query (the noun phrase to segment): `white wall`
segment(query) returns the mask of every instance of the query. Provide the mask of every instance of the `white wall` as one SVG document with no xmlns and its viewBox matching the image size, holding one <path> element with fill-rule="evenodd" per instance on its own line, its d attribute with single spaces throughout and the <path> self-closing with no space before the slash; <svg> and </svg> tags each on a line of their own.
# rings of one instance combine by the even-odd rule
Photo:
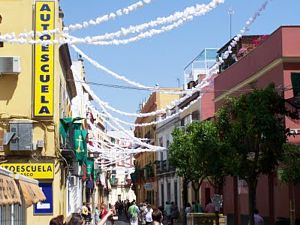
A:
<svg viewBox="0 0 300 225">
<path fill-rule="evenodd" d="M 71 184 L 69 179 L 67 179 L 67 192 L 68 192 L 66 196 L 67 200 L 67 213 L 68 217 L 71 213 L 77 212 L 81 209 L 82 203 L 82 181 L 79 177 L 73 176 L 75 182 L 72 183 Z"/>
<path fill-rule="evenodd" d="M 159 205 L 165 205 L 166 200 L 167 201 L 172 202 L 177 202 L 178 207 L 182 206 L 181 205 L 181 184 L 180 186 L 181 179 L 175 174 L 170 174 L 166 175 L 163 175 L 165 176 L 159 178 L 158 183 L 158 201 Z M 163 140 L 163 146 L 167 148 L 167 142 L 169 139 L 169 144 L 171 144 L 173 140 L 172 135 L 172 133 L 175 128 L 177 122 L 175 119 L 173 123 L 172 121 L 162 126 L 158 126 L 156 135 L 157 139 L 156 142 L 159 146 L 159 141 L 161 137 Z M 174 184 L 175 186 L 175 181 L 177 181 L 177 199 L 175 199 L 175 195 L 174 190 L 175 192 Z M 166 150 L 163 154 L 163 160 L 167 160 L 168 156 L 168 152 Z M 164 194 L 164 202 L 162 202 L 162 198 L 161 195 L 162 191 Z M 157 160 L 161 160 L 160 155 L 158 152 L 157 156 Z M 168 190 L 168 183 L 171 183 L 170 192 Z M 163 184 L 164 190 L 161 190 L 161 184 Z M 170 197 L 170 199 L 167 198 Z"/>
</svg>

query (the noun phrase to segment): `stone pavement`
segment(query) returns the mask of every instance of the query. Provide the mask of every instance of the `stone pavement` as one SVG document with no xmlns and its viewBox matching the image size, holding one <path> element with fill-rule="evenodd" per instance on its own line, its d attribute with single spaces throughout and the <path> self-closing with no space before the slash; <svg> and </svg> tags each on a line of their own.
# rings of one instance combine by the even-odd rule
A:
<svg viewBox="0 0 300 225">
<path fill-rule="evenodd" d="M 114 225 L 128 225 L 130 224 L 128 219 L 126 217 L 124 213 L 120 216 L 119 214 L 118 219 L 118 221 L 115 221 Z M 174 225 L 181 225 L 183 224 L 182 221 L 178 220 L 176 221 L 175 221 Z M 165 219 L 163 222 L 163 225 L 168 225 L 167 221 Z M 107 225 L 111 225 L 111 222 L 109 221 L 108 220 Z"/>
<path fill-rule="evenodd" d="M 123 212 L 123 214 L 118 216 L 118 221 L 115 222 L 115 225 L 129 225 L 130 224 L 128 219 L 127 219 L 125 214 Z"/>
</svg>

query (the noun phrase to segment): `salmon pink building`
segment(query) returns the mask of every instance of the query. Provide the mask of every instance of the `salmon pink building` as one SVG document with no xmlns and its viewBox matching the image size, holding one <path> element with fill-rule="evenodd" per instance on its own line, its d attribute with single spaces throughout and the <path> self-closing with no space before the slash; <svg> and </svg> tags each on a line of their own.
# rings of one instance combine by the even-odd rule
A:
<svg viewBox="0 0 300 225">
<path fill-rule="evenodd" d="M 255 46 L 246 47 L 237 45 L 239 49 L 235 49 L 235 53 L 229 64 L 224 68 L 222 68 L 214 83 L 215 91 L 215 105 L 216 111 L 221 107 L 226 96 L 235 95 L 251 91 L 254 88 L 263 88 L 273 82 L 278 90 L 282 93 L 289 106 L 293 107 L 297 105 L 297 90 L 293 89 L 291 76 L 294 80 L 299 80 L 300 74 L 300 26 L 281 26 L 269 36 L 255 36 L 251 43 Z M 289 202 L 291 195 L 291 187 L 281 182 L 277 174 L 267 176 L 261 176 L 258 182 L 257 189 L 257 207 L 261 214 L 265 220 L 265 224 L 286 224 L 290 214 L 289 207 Z M 246 182 L 237 178 L 227 177 L 224 189 L 224 205 L 223 209 L 227 217 L 228 224 L 248 224 L 248 194 Z M 296 134 L 300 133 L 300 121 L 296 121 L 286 118 L 285 121 L 286 127 L 291 129 L 296 135 L 290 136 L 288 141 L 295 144 L 300 144 L 300 137 Z M 300 220 L 300 184 L 295 189 L 296 203 L 296 218 Z"/>
</svg>

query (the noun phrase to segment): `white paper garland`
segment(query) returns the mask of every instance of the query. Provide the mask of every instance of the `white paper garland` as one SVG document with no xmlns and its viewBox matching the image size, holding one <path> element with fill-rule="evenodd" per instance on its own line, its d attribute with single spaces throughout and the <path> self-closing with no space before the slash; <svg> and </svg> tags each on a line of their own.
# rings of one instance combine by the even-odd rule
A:
<svg viewBox="0 0 300 225">
<path fill-rule="evenodd" d="M 151 3 L 153 1 L 151 0 L 143 0 L 135 3 L 124 8 L 116 10 L 117 11 L 104 15 L 105 16 L 100 16 L 95 19 L 92 19 L 87 21 L 81 22 L 83 23 L 72 24 L 68 26 L 63 29 L 64 32 L 68 32 L 78 30 L 89 27 L 90 26 L 98 25 L 107 21 L 115 19 L 124 15 L 127 15 L 132 12 L 145 6 L 146 5 Z"/>
<path fill-rule="evenodd" d="M 133 26 L 132 25 L 126 28 L 122 28 L 118 31 L 109 33 L 105 33 L 104 35 L 101 35 L 90 37 L 83 38 L 87 41 L 89 41 L 89 39 L 93 42 L 97 42 L 103 40 L 107 40 L 129 35 L 130 34 L 139 33 L 146 29 L 155 27 L 170 23 L 174 23 L 182 19 L 182 20 L 186 20 L 187 18 L 191 18 L 191 16 L 195 16 L 204 15 L 204 14 L 218 6 L 219 4 L 224 3 L 224 0 L 214 0 L 207 4 L 196 4 L 195 6 L 191 6 L 187 7 L 182 11 L 178 11 L 168 16 L 164 17 L 159 17 L 149 22 Z"/>
<path fill-rule="evenodd" d="M 112 12 L 102 16 L 98 16 L 97 18 L 88 20 L 83 22 L 69 25 L 63 28 L 63 31 L 61 31 L 57 28 L 52 30 L 48 30 L 40 32 L 28 31 L 30 32 L 23 32 L 17 35 L 14 33 L 9 33 L 1 35 L 0 36 L 0 40 L 13 40 L 10 42 L 14 43 L 13 39 L 16 39 L 21 41 L 19 42 L 24 42 L 23 44 L 27 43 L 26 39 L 30 38 L 34 38 L 35 34 L 39 37 L 45 34 L 54 34 L 65 33 L 86 28 L 92 25 L 98 25 L 107 21 L 115 19 L 124 15 L 127 15 L 132 12 L 143 7 L 148 4 L 149 4 L 153 1 L 151 0 L 141 0 L 124 8 L 116 10 L 115 12 Z M 23 43 L 18 43 L 21 44 Z"/>
<path fill-rule="evenodd" d="M 88 56 L 81 50 L 76 46 L 74 45 L 70 45 L 74 50 L 75 51 L 94 66 L 99 69 L 103 71 L 117 79 L 125 82 L 136 87 L 145 89 L 151 91 L 155 92 L 159 92 L 169 94 L 177 94 L 175 95 L 181 94 L 188 93 L 192 92 L 190 90 L 184 91 L 175 91 L 162 89 L 158 87 L 156 87 L 146 86 L 137 82 L 130 80 L 124 76 L 117 73 L 107 68 Z"/>
<path fill-rule="evenodd" d="M 0 40 L 7 42 L 22 44 L 27 44 L 25 43 L 34 44 L 42 44 L 46 45 L 51 44 L 61 44 L 68 43 L 73 44 L 80 43 L 102 45 L 114 45 L 125 44 L 145 38 L 149 38 L 155 35 L 168 31 L 172 30 L 176 28 L 186 22 L 192 20 L 196 16 L 200 16 L 204 15 L 208 12 L 217 7 L 219 4 L 224 3 L 225 0 L 212 0 L 211 2 L 205 5 L 198 5 L 186 8 L 183 12 L 179 12 L 175 13 L 173 17 L 168 18 L 164 17 L 158 19 L 147 23 L 135 26 L 131 26 L 127 29 L 125 28 L 121 29 L 121 33 L 125 34 L 134 33 L 138 32 L 149 27 L 154 27 L 166 23 L 170 23 L 170 21 L 174 21 L 174 23 L 168 26 L 164 27 L 160 30 L 153 29 L 149 31 L 140 34 L 135 37 L 129 39 L 121 40 L 113 40 L 108 42 L 98 41 L 99 37 L 100 36 L 96 36 L 93 41 L 93 37 L 79 38 L 70 35 L 66 32 L 62 33 L 63 36 L 68 37 L 66 40 L 62 39 L 62 38 L 54 40 L 28 40 L 24 37 L 22 38 L 18 38 L 13 34 L 0 36 Z M 107 37 L 115 36 L 107 34 Z M 80 25 L 77 26 L 80 27 Z"/>
</svg>

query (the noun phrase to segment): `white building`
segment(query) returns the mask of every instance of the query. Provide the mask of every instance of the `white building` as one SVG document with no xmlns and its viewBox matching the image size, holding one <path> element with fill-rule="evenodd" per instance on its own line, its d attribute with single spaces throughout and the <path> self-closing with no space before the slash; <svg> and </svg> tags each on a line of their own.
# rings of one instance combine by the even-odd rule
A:
<svg viewBox="0 0 300 225">
<path fill-rule="evenodd" d="M 74 76 L 76 88 L 78 94 L 72 101 L 72 118 L 83 118 L 78 121 L 88 132 L 87 149 L 89 158 L 97 158 L 99 154 L 97 150 L 102 148 L 102 143 L 106 136 L 104 122 L 100 115 L 93 107 L 91 103 L 93 99 L 90 93 L 84 87 L 82 83 L 85 79 L 85 72 L 83 62 L 84 61 L 80 59 L 80 60 L 72 62 L 72 69 Z M 69 201 L 68 202 L 69 207 L 68 213 L 78 212 L 81 207 L 83 202 L 91 202 L 94 208 L 103 201 L 103 186 L 100 186 L 101 182 L 94 182 L 93 188 L 91 188 L 87 185 L 87 181 L 82 179 L 83 172 L 82 167 L 77 164 L 73 167 L 78 169 L 74 174 L 70 174 L 70 178 L 68 180 L 68 193 L 69 193 L 68 197 Z M 99 178 L 96 180 L 100 181 L 97 164 L 94 163 L 94 169 L 96 171 L 92 176 L 94 179 Z M 90 179 L 86 177 L 85 177 L 85 179 Z"/>
<path fill-rule="evenodd" d="M 158 203 L 161 207 L 165 205 L 166 201 L 171 202 L 176 202 L 178 207 L 182 209 L 181 191 L 180 178 L 176 174 L 175 168 L 169 162 L 168 155 L 168 151 L 164 151 L 157 154 L 157 159 L 156 163 L 157 167 L 158 191 Z M 179 118 L 178 116 L 164 122 L 158 124 L 156 128 L 156 144 L 160 146 L 168 149 L 169 145 L 172 141 L 172 133 L 175 128 L 179 126 Z"/>
<path fill-rule="evenodd" d="M 109 202 L 112 204 L 119 200 L 124 200 L 128 199 L 131 201 L 136 198 L 135 194 L 131 188 L 131 179 L 130 175 L 134 170 L 134 158 L 131 154 L 126 160 L 116 161 L 109 169 L 111 172 L 110 181 L 111 187 L 111 191 L 109 195 Z M 125 149 L 129 149 L 133 147 L 133 143 L 124 132 L 120 131 L 108 131 L 108 136 L 111 140 L 111 142 L 120 147 Z"/>
</svg>

